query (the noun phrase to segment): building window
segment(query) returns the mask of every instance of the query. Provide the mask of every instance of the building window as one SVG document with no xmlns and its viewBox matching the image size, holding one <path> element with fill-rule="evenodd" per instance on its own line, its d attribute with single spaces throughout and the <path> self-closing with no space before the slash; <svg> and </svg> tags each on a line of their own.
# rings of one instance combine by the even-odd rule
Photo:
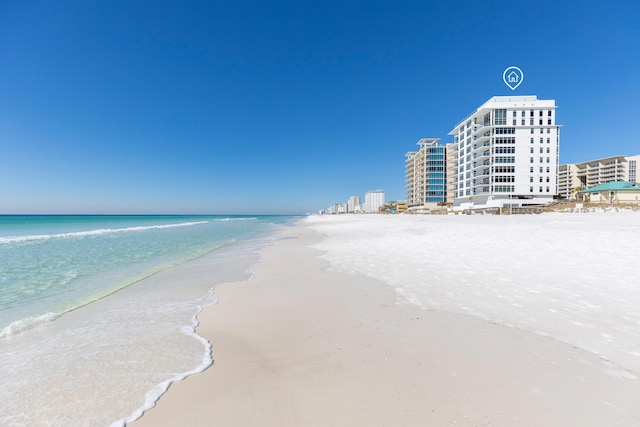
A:
<svg viewBox="0 0 640 427">
<path fill-rule="evenodd" d="M 547 157 L 546 160 L 547 163 L 550 163 L 550 157 Z"/>
<path fill-rule="evenodd" d="M 525 119 L 522 119 L 521 121 L 521 125 L 524 126 L 525 126 Z"/>
<path fill-rule="evenodd" d="M 530 112 L 530 116 L 533 117 L 534 116 L 534 112 L 532 109 Z"/>
<path fill-rule="evenodd" d="M 534 119 L 532 118 L 530 118 L 530 125 L 533 125 L 534 123 Z"/>
<path fill-rule="evenodd" d="M 521 112 L 521 117 L 525 117 L 525 112 L 523 109 Z"/>
<path fill-rule="evenodd" d="M 497 144 L 515 144 L 515 137 L 495 137 L 494 142 Z"/>
<path fill-rule="evenodd" d="M 542 163 L 543 163 L 543 157 L 539 157 L 539 162 Z"/>
<path fill-rule="evenodd" d="M 513 119 L 512 124 L 514 126 L 518 125 L 517 124 L 517 120 L 515 119 Z"/>
<path fill-rule="evenodd" d="M 550 187 L 547 186 L 546 188 L 546 192 L 549 193 L 550 191 Z"/>
<path fill-rule="evenodd" d="M 511 156 L 496 156 L 494 160 L 495 163 L 515 163 L 515 157 Z"/>
<path fill-rule="evenodd" d="M 515 177 L 510 175 L 508 176 L 496 176 L 493 178 L 493 182 L 502 183 L 508 183 L 515 182 Z"/>
<path fill-rule="evenodd" d="M 550 110 L 548 110 L 548 115 L 547 113 L 548 117 L 551 117 L 552 113 L 552 111 Z"/>
<path fill-rule="evenodd" d="M 546 169 L 547 174 L 548 173 L 550 172 L 550 168 L 548 166 Z"/>
<path fill-rule="evenodd" d="M 515 147 L 513 146 L 505 146 L 507 147 L 502 146 L 500 147 L 496 147 L 495 150 L 495 154 L 514 154 L 515 152 Z"/>
<path fill-rule="evenodd" d="M 534 163 L 534 158 L 532 157 L 530 157 L 530 163 Z"/>
<path fill-rule="evenodd" d="M 513 192 L 514 190 L 514 186 L 512 185 L 495 185 L 494 188 L 494 192 Z"/>
<path fill-rule="evenodd" d="M 515 111 L 513 111 L 513 116 L 514 118 L 517 117 L 517 112 Z"/>
<path fill-rule="evenodd" d="M 542 128 L 540 128 L 540 133 L 541 135 L 544 131 L 544 129 Z"/>
<path fill-rule="evenodd" d="M 533 186 L 530 186 L 530 192 L 533 193 Z"/>
<path fill-rule="evenodd" d="M 551 125 L 552 123 L 551 119 L 548 119 L 548 125 Z"/>
<path fill-rule="evenodd" d="M 534 167 L 530 167 L 530 173 L 533 173 L 534 169 Z"/>
<path fill-rule="evenodd" d="M 543 182 L 543 178 L 541 175 L 539 178 L 539 182 L 542 183 Z"/>
<path fill-rule="evenodd" d="M 533 154 L 534 152 L 534 148 L 532 147 L 530 147 L 530 153 Z"/>
<path fill-rule="evenodd" d="M 508 128 L 495 128 L 495 134 L 501 134 L 499 135 L 506 134 L 515 134 L 515 128 L 511 127 L 506 127 Z"/>
<path fill-rule="evenodd" d="M 532 127 L 530 130 L 531 135 L 532 134 L 534 133 L 534 129 Z"/>
<path fill-rule="evenodd" d="M 530 178 L 530 183 L 533 183 L 534 182 L 534 178 L 532 175 Z"/>
<path fill-rule="evenodd" d="M 515 167 L 513 166 L 497 166 L 493 168 L 492 167 L 493 172 L 498 173 L 514 173 L 515 171 Z"/>
<path fill-rule="evenodd" d="M 550 138 L 547 138 L 547 144 L 551 143 L 550 142 Z"/>
<path fill-rule="evenodd" d="M 542 193 L 543 192 L 543 188 L 541 185 L 539 188 L 539 192 Z"/>
<path fill-rule="evenodd" d="M 549 183 L 550 182 L 550 178 L 548 177 L 546 177 L 546 182 Z"/>
<path fill-rule="evenodd" d="M 539 121 L 539 125 L 542 126 L 543 125 L 543 121 L 541 118 Z"/>
<path fill-rule="evenodd" d="M 539 150 L 541 154 L 545 151 L 544 150 L 543 147 L 540 147 Z"/>
<path fill-rule="evenodd" d="M 530 143 L 533 144 L 534 142 L 534 138 L 530 138 Z"/>
<path fill-rule="evenodd" d="M 546 153 L 549 154 L 550 152 L 550 147 L 547 147 L 546 149 Z"/>
<path fill-rule="evenodd" d="M 496 109 L 494 113 L 495 123 L 495 125 L 506 125 L 506 109 Z"/>
<path fill-rule="evenodd" d="M 539 170 L 540 173 L 543 173 L 543 167 L 540 167 Z"/>
</svg>

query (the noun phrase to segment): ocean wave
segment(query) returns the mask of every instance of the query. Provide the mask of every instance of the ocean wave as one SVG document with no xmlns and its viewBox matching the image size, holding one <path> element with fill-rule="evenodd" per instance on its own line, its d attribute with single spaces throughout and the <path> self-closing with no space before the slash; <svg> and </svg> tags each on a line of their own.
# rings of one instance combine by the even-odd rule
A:
<svg viewBox="0 0 640 427">
<path fill-rule="evenodd" d="M 213 221 L 241 221 L 252 220 L 256 220 L 259 218 L 255 217 L 241 217 L 233 218 L 228 217 L 224 218 L 216 219 Z"/>
<path fill-rule="evenodd" d="M 8 244 L 57 239 L 92 236 L 119 233 L 145 231 L 155 229 L 162 229 L 191 226 L 208 223 L 208 221 L 198 221 L 196 222 L 189 222 L 174 224 L 167 224 L 147 226 L 137 226 L 131 227 L 110 229 L 108 228 L 65 233 L 34 235 L 0 237 L 0 244 Z"/>
<path fill-rule="evenodd" d="M 206 305 L 215 304 L 217 301 L 210 301 L 205 304 L 199 306 L 193 318 L 190 326 L 184 326 L 181 330 L 183 334 L 190 336 L 202 343 L 204 350 L 200 364 L 191 370 L 183 373 L 178 373 L 172 377 L 158 384 L 145 394 L 144 404 L 133 412 L 128 416 L 113 422 L 109 427 L 124 427 L 128 424 L 140 418 L 147 411 L 156 406 L 159 399 L 169 388 L 173 383 L 181 381 L 190 376 L 204 371 L 208 368 L 213 365 L 212 346 L 210 342 L 196 332 L 196 328 L 200 325 L 198 316 Z"/>
<path fill-rule="evenodd" d="M 61 314 L 50 312 L 41 315 L 18 320 L 11 323 L 3 329 L 0 333 L 0 338 L 2 338 L 19 333 L 45 323 L 53 321 L 60 317 Z"/>
</svg>

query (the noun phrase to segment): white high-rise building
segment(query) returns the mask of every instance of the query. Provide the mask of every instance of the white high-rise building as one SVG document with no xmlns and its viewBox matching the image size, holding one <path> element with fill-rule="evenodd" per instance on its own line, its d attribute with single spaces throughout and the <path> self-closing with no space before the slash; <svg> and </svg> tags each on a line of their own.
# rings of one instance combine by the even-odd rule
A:
<svg viewBox="0 0 640 427">
<path fill-rule="evenodd" d="M 449 134 L 453 136 L 454 142 L 446 147 L 455 151 L 453 167 L 448 169 L 449 178 L 453 183 L 454 207 L 464 209 L 471 208 L 514 207 L 549 203 L 558 193 L 559 126 L 556 122 L 555 100 L 538 100 L 536 96 L 497 96 L 490 99 L 454 127 Z"/>
<path fill-rule="evenodd" d="M 352 196 L 348 199 L 347 204 L 347 213 L 355 213 L 359 208 L 360 202 L 360 198 L 357 196 Z"/>
<path fill-rule="evenodd" d="M 365 213 L 377 213 L 379 208 L 385 203 L 385 197 L 384 190 L 373 190 L 365 193 L 365 198 L 364 209 Z"/>
</svg>

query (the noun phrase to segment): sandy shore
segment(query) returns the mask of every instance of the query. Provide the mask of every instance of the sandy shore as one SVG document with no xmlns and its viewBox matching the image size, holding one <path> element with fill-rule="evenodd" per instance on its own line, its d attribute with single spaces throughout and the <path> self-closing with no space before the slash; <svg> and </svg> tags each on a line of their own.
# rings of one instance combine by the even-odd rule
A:
<svg viewBox="0 0 640 427">
<path fill-rule="evenodd" d="M 217 286 L 214 297 L 220 302 L 205 309 L 199 317 L 201 324 L 197 332 L 212 342 L 215 364 L 206 371 L 173 385 L 156 406 L 132 424 L 137 427 L 150 426 L 503 426 L 640 426 L 638 380 L 607 374 L 600 357 L 555 340 L 461 315 L 425 310 L 398 301 L 393 288 L 368 277 L 335 273 L 310 245 L 322 237 L 301 223 L 287 230 L 282 239 L 262 251 L 263 262 L 254 268 L 255 280 Z"/>
</svg>

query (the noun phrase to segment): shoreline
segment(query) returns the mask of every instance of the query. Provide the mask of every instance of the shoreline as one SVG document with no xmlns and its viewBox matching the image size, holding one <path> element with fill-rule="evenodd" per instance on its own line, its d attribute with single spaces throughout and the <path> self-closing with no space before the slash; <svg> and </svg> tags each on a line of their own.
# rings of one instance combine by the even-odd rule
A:
<svg viewBox="0 0 640 427">
<path fill-rule="evenodd" d="M 325 239 L 303 219 L 284 231 L 272 245 L 261 249 L 261 262 L 252 268 L 253 280 L 216 285 L 213 296 L 218 303 L 202 309 L 196 333 L 211 343 L 214 363 L 206 370 L 173 384 L 154 406 L 131 426 L 217 425 L 222 426 L 255 425 L 273 426 L 376 425 L 576 425 L 637 425 L 640 419 L 635 403 L 640 399 L 638 381 L 606 374 L 601 357 L 548 337 L 462 315 L 423 309 L 400 300 L 394 288 L 371 277 L 335 272 L 317 249 L 309 247 Z"/>
<path fill-rule="evenodd" d="M 41 265 L 74 259 L 82 251 L 79 261 L 98 259 L 106 270 L 102 275 L 80 274 L 83 284 L 94 284 L 97 294 L 101 293 L 100 283 L 127 277 L 126 284 L 116 291 L 58 315 L 48 317 L 37 325 L 3 337 L 1 352 L 3 382 L 0 392 L 4 402 L 0 406 L 0 425 L 123 425 L 147 408 L 152 407 L 170 383 L 206 368 L 212 360 L 207 356 L 209 343 L 194 332 L 196 316 L 203 305 L 211 303 L 209 297 L 215 284 L 244 280 L 251 276 L 246 271 L 257 263 L 259 249 L 268 244 L 277 224 L 268 219 L 248 222 L 228 221 L 212 223 L 199 229 L 189 227 L 167 233 L 162 231 L 171 221 L 156 218 L 153 228 L 146 226 L 145 230 L 127 227 L 134 232 L 120 233 L 118 239 L 74 239 L 50 239 L 27 248 L 41 249 L 32 257 L 22 256 L 24 247 L 9 247 L 5 254 L 15 254 L 14 258 L 7 257 L 6 263 L 30 269 L 29 259 L 38 259 Z M 130 262 L 125 268 L 107 261 L 117 257 L 102 256 L 104 252 L 120 254 Z M 61 286 L 60 307 L 74 301 L 62 293 L 66 289 Z M 63 264 L 59 271 L 72 270 L 82 262 Z M 65 243 L 67 252 L 57 246 L 47 247 L 48 241 Z M 65 226 L 82 228 L 84 218 Z M 164 256 L 134 258 L 139 253 Z M 109 227 L 97 227 L 92 223 L 92 234 Z M 10 297 L 12 288 L 8 285 L 6 297 Z M 156 252 L 143 252 L 150 247 Z M 176 248 L 165 248 L 172 243 Z"/>
</svg>

